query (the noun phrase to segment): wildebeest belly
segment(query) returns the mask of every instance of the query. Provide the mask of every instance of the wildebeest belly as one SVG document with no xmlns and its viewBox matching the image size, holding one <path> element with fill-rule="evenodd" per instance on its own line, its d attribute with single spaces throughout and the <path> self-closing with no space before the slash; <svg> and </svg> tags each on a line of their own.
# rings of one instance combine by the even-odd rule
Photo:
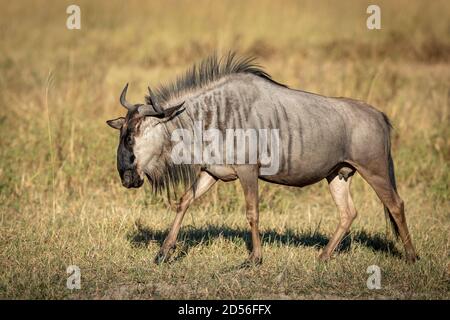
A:
<svg viewBox="0 0 450 320">
<path fill-rule="evenodd" d="M 349 152 L 350 131 L 345 121 L 345 116 L 332 106 L 322 102 L 311 106 L 303 104 L 301 100 L 299 104 L 287 103 L 270 113 L 272 118 L 277 120 L 269 122 L 270 127 L 278 130 L 280 143 L 278 147 L 279 161 L 279 169 L 275 174 L 261 175 L 261 179 L 275 183 L 296 186 L 305 186 L 319 181 L 327 177 L 338 165 L 344 161 Z M 272 159 L 277 150 L 271 149 Z M 266 115 L 268 110 L 259 109 Z"/>
<path fill-rule="evenodd" d="M 301 149 L 294 150 L 289 158 L 281 153 L 280 158 L 279 171 L 272 175 L 259 175 L 262 180 L 285 185 L 297 186 L 301 187 L 315 183 L 325 178 L 332 173 L 335 168 L 345 161 L 345 149 L 338 142 L 325 148 L 325 144 L 317 144 L 315 149 L 309 148 L 309 143 L 301 152 Z M 292 141 L 293 146 L 299 142 Z"/>
</svg>

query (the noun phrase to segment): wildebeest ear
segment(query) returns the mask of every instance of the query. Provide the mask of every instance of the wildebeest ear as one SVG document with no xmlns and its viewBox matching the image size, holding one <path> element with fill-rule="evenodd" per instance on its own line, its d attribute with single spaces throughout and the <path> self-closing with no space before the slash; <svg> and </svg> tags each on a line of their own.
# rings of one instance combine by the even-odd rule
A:
<svg viewBox="0 0 450 320">
<path fill-rule="evenodd" d="M 116 129 L 120 130 L 123 125 L 125 122 L 125 118 L 123 117 L 119 117 L 119 118 L 111 120 L 106 121 L 107 124 L 111 127 L 115 129 Z"/>
</svg>

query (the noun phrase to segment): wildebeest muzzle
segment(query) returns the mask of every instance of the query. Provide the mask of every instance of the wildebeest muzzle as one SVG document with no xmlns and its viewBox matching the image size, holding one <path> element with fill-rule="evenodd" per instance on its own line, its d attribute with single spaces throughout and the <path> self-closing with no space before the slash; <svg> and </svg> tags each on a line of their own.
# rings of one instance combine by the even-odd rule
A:
<svg viewBox="0 0 450 320">
<path fill-rule="evenodd" d="M 127 188 L 137 188 L 141 187 L 144 181 L 144 180 L 140 178 L 140 177 L 135 170 L 127 170 L 123 173 L 122 180 L 122 185 Z"/>
</svg>

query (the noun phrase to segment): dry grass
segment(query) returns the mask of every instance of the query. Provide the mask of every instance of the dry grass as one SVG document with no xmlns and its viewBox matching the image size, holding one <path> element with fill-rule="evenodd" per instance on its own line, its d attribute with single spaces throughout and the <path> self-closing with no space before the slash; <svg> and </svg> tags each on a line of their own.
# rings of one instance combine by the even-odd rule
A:
<svg viewBox="0 0 450 320">
<path fill-rule="evenodd" d="M 65 8 L 72 2 L 56 1 L 50 5 L 32 1 L 2 2 L 0 16 L 0 216 L 0 298 L 377 298 L 426 298 L 449 299 L 449 234 L 450 229 L 449 180 L 450 140 L 449 115 L 450 53 L 449 1 L 378 1 L 382 9 L 382 31 L 368 31 L 365 26 L 367 2 L 361 1 L 283 1 L 282 5 L 274 1 L 154 1 L 147 3 L 136 1 L 79 1 L 82 12 L 82 31 L 70 31 L 65 28 Z M 222 52 L 231 49 L 257 55 L 261 64 L 278 80 L 291 86 L 327 95 L 347 96 L 367 100 L 389 115 L 395 126 L 393 145 L 400 192 L 406 203 L 408 222 L 421 260 L 413 266 L 401 260 L 402 246 L 385 238 L 382 206 L 371 189 L 358 177 L 354 179 L 353 192 L 359 216 L 335 258 L 328 264 L 318 263 L 317 254 L 337 225 L 337 214 L 325 183 L 299 189 L 263 184 L 261 188 L 261 222 L 264 265 L 249 269 L 236 269 L 246 256 L 247 227 L 240 184 L 220 184 L 191 208 L 186 218 L 173 264 L 157 266 L 151 262 L 173 217 L 164 199 L 150 196 L 148 187 L 133 191 L 122 188 L 115 168 L 116 133 L 105 125 L 105 120 L 124 113 L 116 100 L 124 82 L 132 82 L 130 101 L 142 101 L 146 86 L 171 79 L 188 65 L 215 50 Z M 72 292 L 66 288 L 66 267 L 72 264 L 79 265 L 82 273 L 82 289 Z M 374 263 L 382 269 L 382 289 L 373 291 L 366 289 L 366 268 Z"/>
</svg>

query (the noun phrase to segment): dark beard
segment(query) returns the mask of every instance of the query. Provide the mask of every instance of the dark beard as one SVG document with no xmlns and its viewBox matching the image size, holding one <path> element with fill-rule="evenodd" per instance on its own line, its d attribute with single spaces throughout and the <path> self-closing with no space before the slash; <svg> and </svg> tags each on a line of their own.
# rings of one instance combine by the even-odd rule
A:
<svg viewBox="0 0 450 320">
<path fill-rule="evenodd" d="M 172 192 L 175 196 L 177 191 L 181 186 L 185 190 L 191 186 L 195 188 L 195 184 L 200 170 L 200 166 L 188 164 L 174 164 L 166 161 L 163 165 L 149 173 L 145 173 L 152 187 L 153 194 L 160 194 L 164 191 L 166 191 L 169 197 Z"/>
</svg>

